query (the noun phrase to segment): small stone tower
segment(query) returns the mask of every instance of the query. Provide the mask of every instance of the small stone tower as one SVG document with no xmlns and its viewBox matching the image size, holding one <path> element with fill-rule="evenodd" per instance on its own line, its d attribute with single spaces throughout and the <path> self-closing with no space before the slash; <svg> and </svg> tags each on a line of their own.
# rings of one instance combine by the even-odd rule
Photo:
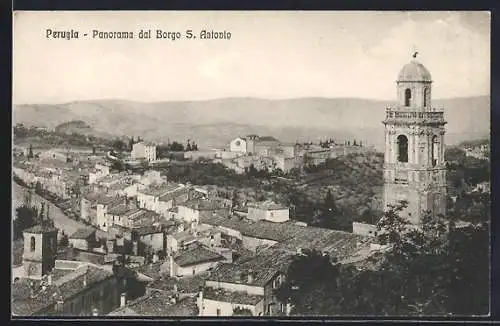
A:
<svg viewBox="0 0 500 326">
<path fill-rule="evenodd" d="M 403 214 L 414 224 L 421 224 L 423 215 L 429 212 L 435 216 L 446 213 L 446 167 L 444 159 L 444 141 L 445 129 L 444 110 L 433 108 L 431 100 L 432 80 L 429 71 L 415 59 L 416 52 L 411 62 L 407 64 L 401 69 L 397 82 L 397 91 L 398 105 L 386 109 L 386 117 L 383 123 L 385 127 L 384 191 L 384 206 L 386 210 L 389 204 L 396 204 L 402 200 L 408 201 L 408 207 Z"/>
<path fill-rule="evenodd" d="M 35 279 L 40 279 L 54 268 L 57 251 L 57 236 L 58 230 L 47 222 L 40 224 L 32 227 L 23 231 L 24 242 L 23 263 L 26 278 Z"/>
</svg>

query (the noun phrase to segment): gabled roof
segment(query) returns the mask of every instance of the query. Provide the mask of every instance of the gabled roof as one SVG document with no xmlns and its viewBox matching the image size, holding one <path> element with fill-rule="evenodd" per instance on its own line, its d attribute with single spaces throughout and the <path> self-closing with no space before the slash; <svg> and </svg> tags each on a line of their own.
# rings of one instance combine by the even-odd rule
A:
<svg viewBox="0 0 500 326">
<path fill-rule="evenodd" d="M 253 306 L 264 300 L 264 296 L 260 295 L 255 295 L 242 291 L 231 291 L 226 289 L 206 287 L 203 292 L 203 298 L 205 299 L 222 302 L 229 302 L 235 304 L 249 305 Z"/>
<path fill-rule="evenodd" d="M 203 245 L 198 245 L 193 248 L 182 252 L 173 258 L 176 264 L 182 267 L 185 267 L 204 263 L 214 261 L 221 261 L 225 259 L 224 257 L 218 254 L 207 249 Z"/>
<path fill-rule="evenodd" d="M 271 136 L 262 136 L 257 138 L 257 142 L 279 142 L 279 140 Z"/>
<path fill-rule="evenodd" d="M 273 279 L 273 277 L 281 271 L 285 271 L 291 261 L 293 254 L 282 250 L 268 250 L 259 254 L 244 260 L 240 259 L 233 263 L 222 263 L 217 266 L 208 277 L 207 280 L 229 283 L 235 283 L 248 284 L 254 286 L 264 286 Z M 253 273 L 253 278 L 252 283 L 247 283 L 248 279 L 246 277 L 249 273 Z"/>
<path fill-rule="evenodd" d="M 13 313 L 19 316 L 32 316 L 36 315 L 45 309 L 55 304 L 59 299 L 66 300 L 71 298 L 80 292 L 93 286 L 93 284 L 101 282 L 111 277 L 114 275 L 112 271 L 90 264 L 86 264 L 69 273 L 64 273 L 63 276 L 56 280 L 54 280 L 52 285 L 47 285 L 44 291 L 39 283 L 34 285 L 36 289 L 34 298 L 31 297 L 30 280 L 23 279 L 12 286 L 12 309 Z M 86 284 L 84 281 L 86 278 Z"/>
<path fill-rule="evenodd" d="M 24 230 L 23 232 L 30 233 L 38 234 L 45 233 L 58 232 L 58 229 L 51 225 L 46 223 L 41 223 L 43 224 L 38 224 L 30 228 Z"/>
</svg>

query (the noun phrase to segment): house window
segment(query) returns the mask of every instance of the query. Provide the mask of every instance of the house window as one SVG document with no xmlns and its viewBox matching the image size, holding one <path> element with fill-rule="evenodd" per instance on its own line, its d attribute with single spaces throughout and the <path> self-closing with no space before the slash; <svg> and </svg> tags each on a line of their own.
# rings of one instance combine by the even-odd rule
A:
<svg viewBox="0 0 500 326">
<path fill-rule="evenodd" d="M 33 235 L 30 240 L 30 248 L 31 252 L 35 251 L 35 238 Z"/>
<path fill-rule="evenodd" d="M 411 91 L 410 89 L 406 89 L 405 92 L 405 106 L 410 106 L 411 96 Z"/>
<path fill-rule="evenodd" d="M 407 137 L 403 135 L 399 135 L 397 138 L 398 154 L 398 161 L 400 162 L 404 162 L 404 163 L 408 162 L 408 139 Z"/>
<path fill-rule="evenodd" d="M 424 88 L 423 97 L 423 106 L 426 107 L 427 107 L 428 90 L 428 89 L 429 88 Z"/>
</svg>

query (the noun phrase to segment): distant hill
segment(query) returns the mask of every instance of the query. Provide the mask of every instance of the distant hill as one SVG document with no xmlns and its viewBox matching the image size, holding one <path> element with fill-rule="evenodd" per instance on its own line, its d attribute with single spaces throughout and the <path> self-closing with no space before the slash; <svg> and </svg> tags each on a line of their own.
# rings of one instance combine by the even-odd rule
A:
<svg viewBox="0 0 500 326">
<path fill-rule="evenodd" d="M 85 121 L 79 120 L 75 121 L 71 121 L 63 123 L 55 127 L 55 131 L 57 132 L 66 133 L 71 134 L 69 133 L 78 132 L 83 133 L 88 132 L 92 130 L 92 127 L 88 125 Z"/>
<path fill-rule="evenodd" d="M 46 125 L 51 128 L 70 121 L 81 121 L 92 127 L 95 132 L 119 136 L 137 136 L 156 141 L 194 139 L 201 147 L 226 145 L 232 137 L 249 133 L 270 134 L 283 141 L 312 140 L 329 137 L 344 138 L 354 138 L 368 142 L 380 148 L 383 144 L 384 135 L 381 122 L 384 118 L 385 107 L 395 102 L 354 98 L 303 98 L 279 100 L 270 100 L 254 98 L 226 98 L 216 100 L 144 103 L 120 100 L 105 100 L 83 101 L 52 105 L 37 104 L 19 105 L 14 106 L 14 123 L 22 123 L 26 125 Z M 490 102 L 487 96 L 433 100 L 435 106 L 444 107 L 447 121 L 447 143 L 453 144 L 466 140 L 489 137 L 490 119 Z"/>
</svg>

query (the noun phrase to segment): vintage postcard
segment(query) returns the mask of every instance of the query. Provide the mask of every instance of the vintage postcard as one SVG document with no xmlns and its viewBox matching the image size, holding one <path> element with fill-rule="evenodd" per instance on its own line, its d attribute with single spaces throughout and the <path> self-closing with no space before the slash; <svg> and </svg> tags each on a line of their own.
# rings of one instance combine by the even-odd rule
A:
<svg viewBox="0 0 500 326">
<path fill-rule="evenodd" d="M 184 317 L 246 318 L 335 317 L 377 317 L 489 316 L 490 310 L 490 12 L 283 11 L 144 11 L 40 12 L 18 11 L 13 14 L 12 290 L 11 313 L 16 318 L 65 317 L 69 318 Z"/>
</svg>

